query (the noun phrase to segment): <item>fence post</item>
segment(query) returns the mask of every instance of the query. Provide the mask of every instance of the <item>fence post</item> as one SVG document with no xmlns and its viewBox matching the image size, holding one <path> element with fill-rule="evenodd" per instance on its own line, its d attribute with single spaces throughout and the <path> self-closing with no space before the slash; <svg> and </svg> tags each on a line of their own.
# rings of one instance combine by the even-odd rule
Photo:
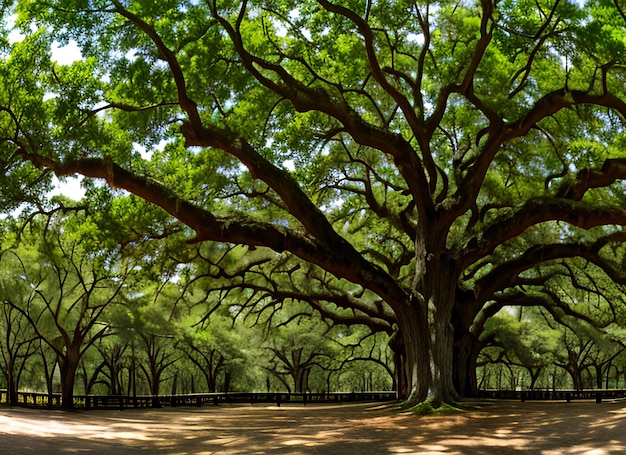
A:
<svg viewBox="0 0 626 455">
<path fill-rule="evenodd" d="M 603 395 L 602 392 L 596 392 L 595 399 L 596 397 L 596 403 L 600 404 L 601 402 L 602 404 L 602 399 Z"/>
</svg>

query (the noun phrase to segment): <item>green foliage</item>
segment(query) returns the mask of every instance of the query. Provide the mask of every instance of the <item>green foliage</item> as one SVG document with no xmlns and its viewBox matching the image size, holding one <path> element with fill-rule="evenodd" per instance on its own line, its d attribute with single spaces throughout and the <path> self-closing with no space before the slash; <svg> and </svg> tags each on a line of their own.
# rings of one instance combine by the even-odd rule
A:
<svg viewBox="0 0 626 455">
<path fill-rule="evenodd" d="M 506 349 L 508 361 L 534 370 L 548 366 L 563 333 L 554 327 L 542 332 L 526 320 L 493 313 L 506 305 L 528 306 L 534 298 L 558 324 L 579 320 L 621 334 L 622 299 L 612 281 L 623 281 L 621 225 L 626 225 L 623 209 L 626 17 L 618 2 L 532 0 L 487 2 L 339 2 L 281 0 L 242 2 L 69 0 L 65 2 L 22 0 L 14 2 L 15 27 L 24 37 L 11 43 L 4 23 L 0 41 L 0 163 L 5 177 L 0 184 L 0 207 L 8 211 L 28 202 L 24 215 L 69 205 L 67 200 L 44 201 L 52 171 L 61 176 L 78 172 L 99 180 L 86 181 L 85 215 L 62 223 L 69 243 L 32 250 L 49 258 L 26 272 L 40 274 L 34 289 L 43 293 L 54 288 L 47 276 L 70 248 L 90 259 L 79 264 L 117 273 L 132 259 L 128 274 L 137 286 L 132 292 L 120 291 L 126 306 L 107 316 L 130 341 L 143 334 L 171 354 L 173 338 L 218 353 L 235 364 L 247 362 L 239 340 L 227 337 L 226 323 L 235 315 L 267 328 L 276 377 L 294 376 L 294 366 L 307 364 L 321 385 L 336 365 L 332 358 L 375 357 L 377 370 L 351 364 L 351 375 L 386 375 L 389 364 L 385 350 L 374 346 L 399 329 L 419 348 L 430 344 L 427 331 L 454 326 L 456 331 L 439 359 L 452 358 L 453 343 L 469 338 L 490 343 L 490 352 Z M 50 60 L 52 43 L 78 45 L 83 59 L 64 66 Z M 215 331 L 189 331 L 189 325 L 214 319 Z M 422 383 L 422 395 L 439 386 L 434 375 Z M 425 351 L 412 360 L 426 362 L 419 371 L 434 371 Z M 181 243 L 196 236 L 203 244 L 196 247 Z M 385 335 L 371 342 L 367 330 Z"/>
</svg>

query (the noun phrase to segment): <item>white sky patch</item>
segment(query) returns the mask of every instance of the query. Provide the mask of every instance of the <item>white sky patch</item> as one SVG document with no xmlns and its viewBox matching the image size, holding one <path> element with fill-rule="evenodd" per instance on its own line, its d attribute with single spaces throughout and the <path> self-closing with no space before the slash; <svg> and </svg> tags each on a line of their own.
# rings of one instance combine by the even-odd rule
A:
<svg viewBox="0 0 626 455">
<path fill-rule="evenodd" d="M 76 201 L 81 200 L 85 195 L 85 189 L 80 186 L 83 179 L 82 175 L 73 177 L 68 177 L 60 181 L 57 177 L 53 177 L 53 182 L 55 189 L 46 194 L 48 199 L 56 195 L 63 195 Z"/>
<path fill-rule="evenodd" d="M 172 142 L 172 140 L 167 140 L 163 139 L 151 150 L 147 150 L 146 147 L 141 144 L 137 143 L 138 142 L 133 143 L 133 150 L 139 153 L 142 158 L 147 161 L 150 161 L 155 151 L 163 151 L 168 143 Z"/>
<path fill-rule="evenodd" d="M 10 14 L 4 18 L 6 22 L 7 29 L 11 29 L 11 30 L 7 37 L 9 43 L 14 44 L 23 41 L 25 37 L 25 35 L 21 33 L 18 29 L 14 28 L 17 18 L 17 14 Z"/>
<path fill-rule="evenodd" d="M 138 143 L 133 143 L 133 149 L 134 151 L 139 153 L 143 160 L 150 161 L 152 157 L 153 153 L 153 151 L 149 151 L 142 145 Z"/>
<path fill-rule="evenodd" d="M 407 41 L 415 43 L 419 45 L 423 45 L 425 40 L 423 34 L 410 33 L 406 36 Z"/>
<path fill-rule="evenodd" d="M 24 35 L 14 28 L 8 35 L 7 39 L 11 44 L 21 42 L 25 37 L 25 35 Z"/>
<path fill-rule="evenodd" d="M 51 60 L 60 65 L 71 65 L 72 63 L 84 59 L 76 41 L 72 40 L 67 45 L 63 46 L 59 43 L 55 41 L 51 47 Z M 7 37 L 9 43 L 13 44 L 18 43 L 24 40 L 25 36 L 19 29 L 15 28 L 14 29 L 17 16 L 13 14 L 5 18 L 7 26 L 11 30 Z M 32 23 L 31 27 L 32 33 L 36 32 L 36 26 Z"/>
<path fill-rule="evenodd" d="M 44 102 L 58 97 L 58 94 L 51 92 L 46 92 L 43 97 L 42 100 Z"/>
<path fill-rule="evenodd" d="M 270 19 L 275 28 L 275 32 L 277 36 L 281 38 L 285 38 L 287 36 L 288 30 L 286 26 L 277 20 L 273 19 Z"/>
<path fill-rule="evenodd" d="M 290 160 L 286 160 L 282 163 L 284 168 L 290 171 L 290 172 L 294 172 L 296 169 L 295 164 L 293 160 L 289 159 Z"/>
<path fill-rule="evenodd" d="M 57 42 L 53 42 L 51 49 L 51 60 L 55 62 L 60 65 L 70 65 L 76 61 L 82 60 L 82 54 L 79 47 L 75 41 L 70 41 L 66 46 L 62 46 Z"/>
</svg>

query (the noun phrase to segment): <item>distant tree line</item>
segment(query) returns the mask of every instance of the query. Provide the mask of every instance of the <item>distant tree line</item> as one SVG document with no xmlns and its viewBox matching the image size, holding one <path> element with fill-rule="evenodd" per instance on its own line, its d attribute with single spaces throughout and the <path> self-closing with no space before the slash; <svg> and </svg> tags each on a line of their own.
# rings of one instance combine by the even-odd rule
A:
<svg viewBox="0 0 626 455">
<path fill-rule="evenodd" d="M 363 391 L 392 389 L 392 364 L 385 334 L 371 332 L 367 328 L 326 323 L 307 306 L 295 302 L 287 308 L 275 307 L 267 300 L 265 309 L 249 309 L 243 292 L 229 293 L 220 288 L 219 279 L 203 271 L 212 253 L 172 239 L 134 239 L 127 228 L 116 233 L 97 224 L 99 216 L 89 216 L 84 208 L 75 207 L 4 220 L 0 267 L 0 386 L 8 389 L 9 403 L 16 404 L 16 391 L 62 392 L 63 407 L 72 408 L 74 394 L 131 395 L 177 394 L 224 391 Z M 169 247 L 199 258 L 185 263 L 177 261 Z M 220 256 L 229 253 L 218 248 Z"/>
</svg>

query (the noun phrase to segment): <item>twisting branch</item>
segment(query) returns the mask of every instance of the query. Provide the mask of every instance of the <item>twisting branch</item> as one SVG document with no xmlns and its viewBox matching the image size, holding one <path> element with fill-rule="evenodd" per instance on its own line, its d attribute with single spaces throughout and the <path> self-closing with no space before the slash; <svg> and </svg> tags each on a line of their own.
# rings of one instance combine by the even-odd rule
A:
<svg viewBox="0 0 626 455">
<path fill-rule="evenodd" d="M 580 257 L 587 259 L 597 265 L 616 283 L 626 284 L 626 275 L 619 270 L 599 254 L 599 250 L 611 242 L 626 242 L 626 233 L 619 232 L 588 244 L 581 242 L 562 244 L 555 244 L 537 245 L 529 249 L 517 258 L 499 264 L 478 280 L 476 284 L 477 300 L 484 302 L 492 298 L 495 293 L 518 284 L 519 276 L 524 271 L 529 270 L 540 264 L 565 258 Z"/>
<path fill-rule="evenodd" d="M 59 176 L 70 175 L 78 173 L 87 177 L 104 179 L 111 187 L 124 189 L 162 208 L 172 216 L 196 231 L 195 242 L 210 240 L 236 243 L 253 246 L 266 246 L 278 252 L 289 251 L 307 261 L 320 266 L 339 277 L 345 278 L 360 284 L 376 293 L 394 305 L 403 306 L 407 301 L 406 291 L 379 267 L 366 260 L 349 244 L 337 235 L 335 240 L 324 243 L 317 238 L 276 225 L 243 218 L 218 218 L 208 211 L 180 198 L 164 186 L 145 177 L 136 175 L 109 161 L 95 158 L 88 158 L 62 163 L 52 159 L 20 149 L 19 156 L 30 161 L 36 166 L 51 169 Z"/>
<path fill-rule="evenodd" d="M 307 86 L 295 78 L 280 64 L 270 62 L 252 54 L 246 49 L 241 34 L 228 20 L 220 15 L 214 2 L 210 2 L 211 12 L 229 35 L 244 68 L 264 86 L 276 94 L 290 101 L 296 110 L 303 112 L 315 110 L 326 114 L 339 121 L 356 142 L 390 154 L 408 185 L 419 209 L 423 212 L 427 209 L 432 209 L 432 200 L 429 196 L 431 191 L 422 165 L 410 143 L 399 134 L 393 133 L 365 122 L 348 104 L 344 98 L 335 96 L 319 88 Z M 216 132 L 214 131 L 184 127 L 183 132 L 189 145 L 205 145 Z M 253 172 L 256 167 L 251 167 L 246 163 Z"/>
<path fill-rule="evenodd" d="M 350 20 L 356 25 L 364 39 L 365 47 L 368 61 L 374 78 L 381 86 L 394 100 L 399 106 L 406 119 L 408 124 L 419 143 L 423 158 L 425 167 L 430 178 L 429 183 L 431 193 L 436 189 L 438 174 L 427 139 L 425 135 L 425 127 L 424 123 L 418 116 L 414 107 L 404 95 L 388 81 L 384 71 L 381 67 L 375 50 L 374 33 L 366 21 L 353 11 L 342 6 L 334 4 L 326 0 L 318 0 L 318 3 L 328 11 L 345 17 Z"/>
<path fill-rule="evenodd" d="M 606 187 L 618 180 L 626 179 L 626 159 L 620 158 L 610 159 L 605 160 L 600 170 L 596 170 L 588 168 L 579 171 L 576 177 L 573 181 L 565 181 L 557 191 L 556 196 L 578 201 L 580 201 L 588 190 L 593 188 Z"/>
<path fill-rule="evenodd" d="M 607 224 L 620 225 L 626 225 L 626 209 L 619 205 L 600 207 L 588 203 L 557 198 L 535 198 L 508 213 L 504 213 L 494 222 L 483 227 L 480 234 L 472 236 L 463 249 L 463 257 L 461 261 L 464 268 L 480 260 L 494 251 L 496 247 L 520 234 L 530 227 L 551 220 L 562 221 L 578 227 L 586 229 Z"/>
<path fill-rule="evenodd" d="M 142 19 L 128 10 L 117 0 L 111 0 L 117 12 L 135 25 L 149 37 L 157 47 L 159 54 L 168 64 L 178 91 L 179 101 L 180 106 L 187 115 L 189 119 L 190 124 L 199 129 L 203 126 L 196 103 L 188 95 L 183 71 L 173 51 L 168 48 L 154 28 Z"/>
</svg>

